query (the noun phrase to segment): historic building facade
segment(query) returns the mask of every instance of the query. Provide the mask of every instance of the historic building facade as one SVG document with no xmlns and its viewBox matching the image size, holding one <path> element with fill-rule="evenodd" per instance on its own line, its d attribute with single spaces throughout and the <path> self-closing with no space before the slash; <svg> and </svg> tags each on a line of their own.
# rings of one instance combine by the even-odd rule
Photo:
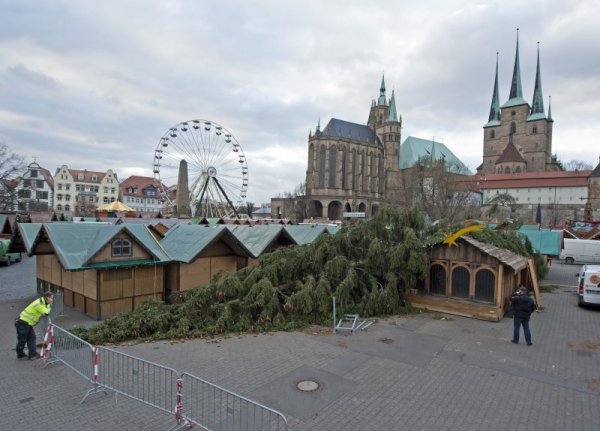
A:
<svg viewBox="0 0 600 431">
<path fill-rule="evenodd" d="M 496 63 L 496 72 L 492 100 L 488 122 L 484 125 L 483 154 L 483 162 L 478 169 L 478 173 L 509 173 L 554 171 L 561 170 L 556 158 L 552 154 L 552 133 L 553 121 L 551 115 L 550 101 L 547 115 L 545 114 L 540 67 L 539 45 L 538 44 L 536 73 L 532 104 L 530 105 L 523 97 L 520 68 L 518 36 L 517 38 L 516 53 L 509 98 L 501 107 L 498 86 L 498 59 Z"/>
<path fill-rule="evenodd" d="M 328 218 L 332 220 L 340 220 L 345 212 L 359 212 L 368 217 L 376 213 L 382 203 L 400 199 L 401 180 L 399 164 L 402 121 L 396 110 L 395 97 L 393 91 L 389 101 L 386 96 L 385 81 L 382 77 L 379 99 L 372 101 L 367 124 L 363 125 L 338 119 L 332 118 L 323 130 L 318 124 L 315 133 L 310 132 L 308 140 L 308 162 L 306 178 L 306 195 L 309 201 L 308 216 L 316 218 Z"/>
<path fill-rule="evenodd" d="M 51 173 L 46 169 L 41 167 L 38 163 L 34 161 L 27 166 L 27 170 L 22 178 L 17 179 L 16 191 L 17 201 L 17 208 L 12 208 L 21 211 L 48 211 L 52 209 L 53 203 L 53 189 L 54 183 Z"/>
</svg>

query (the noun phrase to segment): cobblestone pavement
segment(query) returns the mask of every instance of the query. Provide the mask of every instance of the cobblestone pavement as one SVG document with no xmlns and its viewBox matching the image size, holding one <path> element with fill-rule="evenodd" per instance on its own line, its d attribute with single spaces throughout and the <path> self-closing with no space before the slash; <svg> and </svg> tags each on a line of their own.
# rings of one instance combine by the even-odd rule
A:
<svg viewBox="0 0 600 431">
<path fill-rule="evenodd" d="M 561 286 L 542 295 L 544 310 L 532 315 L 533 346 L 510 344 L 512 320 L 507 318 L 497 324 L 435 313 L 381 319 L 366 331 L 350 336 L 332 335 L 330 329 L 314 327 L 301 332 L 237 336 L 181 342 L 159 342 L 118 346 L 123 352 L 188 372 L 281 411 L 287 417 L 291 430 L 587 430 L 600 429 L 600 310 L 577 307 L 575 277 L 578 267 L 554 262 L 549 275 L 543 284 Z M 98 394 L 80 406 L 79 401 L 91 386 L 65 366 L 57 365 L 44 369 L 34 362 L 15 360 L 13 318 L 28 301 L 5 299 L 3 284 L 0 289 L 1 343 L 5 348 L 1 350 L 0 429 L 43 427 L 52 430 L 167 430 L 174 422 L 172 417 L 121 396 Z M 66 315 L 58 323 L 63 326 L 90 322 L 85 316 L 67 308 Z M 321 385 L 317 391 L 302 394 L 295 386 L 299 380 L 313 380 Z"/>
</svg>

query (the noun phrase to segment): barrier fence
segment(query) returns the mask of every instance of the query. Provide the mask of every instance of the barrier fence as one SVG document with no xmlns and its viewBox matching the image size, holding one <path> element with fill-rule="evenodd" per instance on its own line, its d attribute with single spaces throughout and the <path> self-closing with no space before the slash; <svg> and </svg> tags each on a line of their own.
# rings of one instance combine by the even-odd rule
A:
<svg viewBox="0 0 600 431">
<path fill-rule="evenodd" d="M 184 408 L 183 415 L 189 422 L 207 430 L 288 430 L 287 419 L 279 412 L 235 393 L 187 373 L 182 373 Z"/>
<path fill-rule="evenodd" d="M 277 411 L 197 377 L 188 373 L 179 374 L 176 370 L 126 354 L 117 350 L 101 346 L 94 346 L 62 328 L 50 322 L 46 329 L 42 351 L 42 359 L 45 367 L 56 362 L 61 362 L 93 385 L 82 398 L 81 404 L 92 394 L 110 390 L 138 401 L 167 413 L 174 414 L 176 423 L 171 429 L 189 428 L 194 425 L 206 430 L 271 430 L 275 431 L 288 430 L 287 420 L 284 415 Z"/>
<path fill-rule="evenodd" d="M 176 402 L 178 372 L 173 369 L 128 355 L 122 352 L 104 347 L 98 346 L 98 384 L 103 387 L 169 413 L 173 413 Z"/>
</svg>

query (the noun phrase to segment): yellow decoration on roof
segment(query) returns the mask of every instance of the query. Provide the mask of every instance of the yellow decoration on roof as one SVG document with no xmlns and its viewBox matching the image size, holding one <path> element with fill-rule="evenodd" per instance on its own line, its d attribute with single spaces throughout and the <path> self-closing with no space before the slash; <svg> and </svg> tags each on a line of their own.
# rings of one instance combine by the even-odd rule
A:
<svg viewBox="0 0 600 431">
<path fill-rule="evenodd" d="M 448 236 L 444 239 L 443 243 L 448 245 L 449 247 L 455 245 L 453 246 L 457 246 L 456 241 L 458 238 L 464 234 L 475 231 L 479 231 L 483 229 L 485 227 L 482 225 L 473 225 L 463 228 Z"/>
</svg>

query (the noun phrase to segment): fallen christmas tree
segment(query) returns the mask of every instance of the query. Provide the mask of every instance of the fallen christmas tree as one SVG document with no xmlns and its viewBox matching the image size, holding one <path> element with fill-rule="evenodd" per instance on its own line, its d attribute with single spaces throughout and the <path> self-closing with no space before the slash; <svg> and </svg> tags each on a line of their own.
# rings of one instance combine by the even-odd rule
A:
<svg viewBox="0 0 600 431">
<path fill-rule="evenodd" d="M 323 235 L 311 244 L 277 250 L 261 257 L 256 265 L 231 274 L 220 273 L 210 284 L 172 295 L 169 305 L 158 301 L 145 302 L 133 312 L 116 315 L 89 329 L 75 327 L 76 334 L 93 343 L 119 342 L 131 339 L 152 339 L 200 337 L 235 332 L 259 332 L 275 330 L 291 330 L 313 324 L 329 325 L 332 319 L 331 308 L 333 295 L 341 311 L 367 317 L 406 314 L 414 311 L 404 296 L 404 288 L 415 288 L 418 280 L 424 277 L 428 268 L 427 247 L 442 240 L 447 233 L 439 227 L 427 227 L 419 210 L 382 208 L 376 216 L 368 222 L 344 225 L 335 236 Z M 507 234 L 485 231 L 485 240 L 505 243 L 512 248 L 519 247 L 517 252 L 531 254 L 531 247 L 509 238 Z"/>
</svg>

